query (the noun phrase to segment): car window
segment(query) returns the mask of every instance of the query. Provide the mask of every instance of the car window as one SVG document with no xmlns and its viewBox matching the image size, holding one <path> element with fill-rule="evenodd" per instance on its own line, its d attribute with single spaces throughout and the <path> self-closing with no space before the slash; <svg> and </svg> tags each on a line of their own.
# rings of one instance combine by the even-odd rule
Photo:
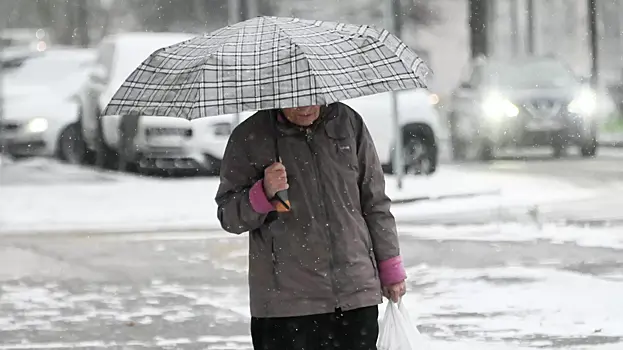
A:
<svg viewBox="0 0 623 350">
<path fill-rule="evenodd" d="M 516 88 L 552 88 L 570 86 L 579 82 L 573 71 L 562 62 L 555 60 L 525 60 L 527 61 L 507 62 L 498 62 L 490 64 L 488 68 L 488 77 L 494 85 L 503 87 Z"/>
</svg>

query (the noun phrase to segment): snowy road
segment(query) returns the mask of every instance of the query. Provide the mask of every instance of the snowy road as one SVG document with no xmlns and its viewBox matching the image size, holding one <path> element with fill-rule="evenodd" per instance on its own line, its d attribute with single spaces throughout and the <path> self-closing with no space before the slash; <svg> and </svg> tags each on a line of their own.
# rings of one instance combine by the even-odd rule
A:
<svg viewBox="0 0 623 350">
<path fill-rule="evenodd" d="M 182 349 L 248 349 L 248 301 L 246 285 L 246 238 L 216 234 L 163 234 L 152 235 L 110 235 L 95 237 L 66 237 L 60 238 L 28 237 L 4 239 L 0 248 L 0 349 L 54 349 L 77 348 L 146 349 L 159 348 Z M 623 238 L 615 231 L 594 231 L 593 241 L 582 241 L 583 234 L 576 229 L 550 228 L 540 231 L 530 227 L 511 226 L 507 227 L 463 227 L 447 228 L 402 227 L 401 232 L 402 249 L 409 272 L 409 296 L 406 300 L 423 333 L 435 340 L 433 349 L 462 349 L 466 350 L 540 348 L 589 349 L 620 349 L 623 344 Z"/>
</svg>

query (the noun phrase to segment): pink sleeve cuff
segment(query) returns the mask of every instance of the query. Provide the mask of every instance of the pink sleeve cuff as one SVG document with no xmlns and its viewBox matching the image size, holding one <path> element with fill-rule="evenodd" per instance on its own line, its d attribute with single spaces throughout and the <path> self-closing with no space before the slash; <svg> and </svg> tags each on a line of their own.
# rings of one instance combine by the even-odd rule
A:
<svg viewBox="0 0 623 350">
<path fill-rule="evenodd" d="M 392 258 L 379 262 L 378 266 L 380 279 L 383 286 L 388 286 L 396 284 L 401 282 L 406 279 L 406 272 L 404 268 L 401 256 L 397 256 Z"/>
<path fill-rule="evenodd" d="M 263 187 L 263 180 L 258 180 L 252 187 L 249 193 L 249 199 L 252 207 L 255 212 L 262 214 L 266 214 L 276 209 L 273 206 L 268 200 Z"/>
</svg>

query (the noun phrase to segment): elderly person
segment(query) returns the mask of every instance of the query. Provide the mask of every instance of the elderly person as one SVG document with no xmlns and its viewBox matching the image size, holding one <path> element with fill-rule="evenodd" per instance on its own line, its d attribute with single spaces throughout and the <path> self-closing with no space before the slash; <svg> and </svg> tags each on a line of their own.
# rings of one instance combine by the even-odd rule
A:
<svg viewBox="0 0 623 350">
<path fill-rule="evenodd" d="M 222 163 L 219 188 L 216 199 L 219 219 L 224 230 L 238 234 L 249 231 L 249 272 L 251 328 L 254 349 L 296 350 L 325 349 L 375 350 L 378 334 L 378 304 L 382 303 L 382 294 L 396 302 L 405 292 L 405 271 L 401 260 L 395 221 L 390 211 L 390 201 L 385 192 L 384 174 L 370 134 L 360 115 L 343 103 L 335 103 L 328 105 L 260 111 L 239 125 L 232 133 Z M 288 191 L 289 205 L 276 198 L 277 192 Z"/>
</svg>

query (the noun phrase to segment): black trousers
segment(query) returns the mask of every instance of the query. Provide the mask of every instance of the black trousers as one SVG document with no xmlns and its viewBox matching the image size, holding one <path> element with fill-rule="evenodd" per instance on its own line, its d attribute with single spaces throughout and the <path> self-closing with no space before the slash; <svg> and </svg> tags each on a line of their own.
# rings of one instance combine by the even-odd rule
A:
<svg viewBox="0 0 623 350">
<path fill-rule="evenodd" d="M 251 332 L 254 350 L 377 350 L 376 343 L 379 331 L 378 320 L 378 306 L 372 306 L 346 311 L 337 310 L 333 313 L 295 317 L 273 318 L 251 318 Z"/>
</svg>

